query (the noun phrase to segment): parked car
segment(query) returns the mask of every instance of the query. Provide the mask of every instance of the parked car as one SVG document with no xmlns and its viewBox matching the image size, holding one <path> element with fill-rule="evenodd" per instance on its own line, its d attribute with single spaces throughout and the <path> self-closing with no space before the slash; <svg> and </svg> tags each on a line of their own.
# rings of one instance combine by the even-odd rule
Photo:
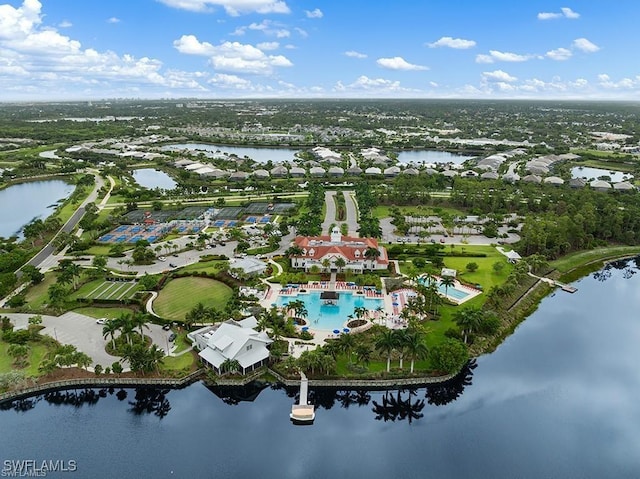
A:
<svg viewBox="0 0 640 479">
<path fill-rule="evenodd" d="M 106 318 L 100 318 L 96 320 L 96 323 L 100 325 L 106 324 L 107 320 Z"/>
<path fill-rule="evenodd" d="M 176 264 L 171 263 L 169 263 L 169 267 L 174 268 L 178 267 L 175 265 Z"/>
<path fill-rule="evenodd" d="M 164 262 L 168 259 L 164 256 L 161 256 L 157 258 L 158 260 L 159 261 Z"/>
<path fill-rule="evenodd" d="M 171 342 L 173 342 L 176 338 L 177 337 L 176 333 L 173 333 L 173 332 L 168 336 L 168 340 Z"/>
<path fill-rule="evenodd" d="M 175 257 L 179 257 L 179 255 L 178 254 L 174 254 L 171 256 Z"/>
<path fill-rule="evenodd" d="M 166 331 L 170 330 L 171 328 L 171 324 L 166 324 L 162 326 L 162 329 Z"/>
</svg>

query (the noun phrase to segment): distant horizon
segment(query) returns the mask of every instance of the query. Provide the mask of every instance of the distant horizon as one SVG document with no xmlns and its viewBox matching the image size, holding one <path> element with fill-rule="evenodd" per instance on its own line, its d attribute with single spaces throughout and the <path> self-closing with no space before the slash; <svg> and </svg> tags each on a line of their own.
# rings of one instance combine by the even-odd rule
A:
<svg viewBox="0 0 640 479">
<path fill-rule="evenodd" d="M 0 102 L 69 101 L 98 101 L 105 98 L 188 99 L 408 99 L 632 101 L 640 96 L 640 69 L 630 53 L 638 50 L 640 39 L 627 33 L 636 30 L 635 20 L 640 17 L 640 2 L 519 2 L 490 0 L 453 5 L 445 0 L 346 1 L 312 0 L 112 0 L 0 0 Z"/>
</svg>

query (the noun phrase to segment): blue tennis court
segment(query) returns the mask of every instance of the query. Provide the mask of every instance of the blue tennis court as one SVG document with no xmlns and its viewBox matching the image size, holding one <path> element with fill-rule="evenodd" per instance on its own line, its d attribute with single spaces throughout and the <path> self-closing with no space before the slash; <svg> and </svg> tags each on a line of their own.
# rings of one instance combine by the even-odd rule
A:
<svg viewBox="0 0 640 479">
<path fill-rule="evenodd" d="M 127 236 L 124 235 L 117 237 L 115 241 L 119 243 L 124 242 L 127 240 Z"/>
<path fill-rule="evenodd" d="M 107 235 L 103 235 L 99 240 L 99 241 L 104 242 L 108 242 L 115 236 L 111 234 L 105 234 Z"/>
<path fill-rule="evenodd" d="M 148 240 L 150 243 L 156 241 L 158 238 L 158 236 L 150 236 L 149 235 Z"/>
<path fill-rule="evenodd" d="M 213 224 L 214 227 L 223 227 L 225 225 L 225 221 L 223 220 L 216 220 Z"/>
<path fill-rule="evenodd" d="M 127 230 L 128 228 L 128 226 L 126 225 L 122 225 L 115 229 L 115 232 L 122 232 Z"/>
<path fill-rule="evenodd" d="M 269 216 L 265 216 L 260 219 L 260 223 L 263 224 L 269 223 L 270 219 L 270 217 Z"/>
<path fill-rule="evenodd" d="M 232 220 L 230 221 L 228 221 L 227 224 L 228 227 L 232 227 L 236 226 L 237 222 L 238 221 Z"/>
<path fill-rule="evenodd" d="M 187 229 L 186 228 L 185 226 L 181 226 L 177 228 L 178 232 L 183 232 Z"/>
<path fill-rule="evenodd" d="M 252 216 L 246 218 L 245 222 L 250 223 L 256 223 L 257 220 L 256 217 Z"/>
<path fill-rule="evenodd" d="M 132 237 L 131 238 L 129 241 L 131 243 L 136 243 L 136 242 L 141 240 L 144 239 L 143 236 L 139 235 L 136 235 Z"/>
<path fill-rule="evenodd" d="M 198 226 L 193 226 L 191 229 L 192 232 L 198 232 L 200 229 L 200 227 Z"/>
<path fill-rule="evenodd" d="M 132 227 L 130 231 L 132 232 L 130 233 L 139 233 L 142 229 L 142 228 L 138 226 L 133 226 L 135 227 Z"/>
</svg>

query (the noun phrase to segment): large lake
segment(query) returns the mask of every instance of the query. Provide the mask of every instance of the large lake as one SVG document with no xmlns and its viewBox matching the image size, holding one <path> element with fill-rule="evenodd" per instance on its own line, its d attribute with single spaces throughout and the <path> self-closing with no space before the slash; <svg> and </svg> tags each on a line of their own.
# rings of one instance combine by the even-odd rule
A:
<svg viewBox="0 0 640 479">
<path fill-rule="evenodd" d="M 182 144 L 166 145 L 161 149 L 172 151 L 188 150 L 192 152 L 202 152 L 207 156 L 213 158 L 233 154 L 237 155 L 239 158 L 248 157 L 259 163 L 264 163 L 271 161 L 274 163 L 291 162 L 295 159 L 295 155 L 299 150 L 284 148 L 262 148 L 240 147 L 194 143 L 184 143 Z M 413 150 L 409 151 L 401 151 L 398 155 L 398 164 L 406 165 L 412 163 L 416 165 L 446 163 L 452 163 L 459 164 L 474 157 L 453 154 L 448 152 L 433 150 Z"/>
<path fill-rule="evenodd" d="M 261 148 L 249 147 L 241 147 L 195 143 L 186 143 L 182 144 L 165 145 L 162 149 L 172 151 L 188 150 L 194 153 L 203 152 L 207 157 L 214 158 L 234 154 L 240 158 L 247 157 L 259 163 L 266 163 L 270 161 L 274 163 L 293 162 L 295 155 L 299 150 L 284 148 L 271 148 L 265 147 Z"/>
<path fill-rule="evenodd" d="M 409 151 L 401 151 L 398 155 L 398 164 L 408 165 L 407 164 L 421 165 L 440 164 L 445 163 L 461 164 L 465 161 L 474 157 L 471 156 L 459 155 L 443 151 L 431 150 L 413 150 Z"/>
<path fill-rule="evenodd" d="M 53 211 L 58 202 L 67 198 L 74 190 L 74 186 L 61 180 L 48 180 L 42 181 L 19 183 L 0 190 L 0 236 L 7 238 L 13 235 L 18 235 L 24 226 L 34 219 L 48 217 Z"/>
<path fill-rule="evenodd" d="M 57 393 L 20 402 L 0 413 L 0 459 L 75 460 L 79 468 L 74 477 L 111 478 L 115 477 L 314 478 L 538 478 L 623 479 L 640 477 L 640 346 L 640 279 L 636 262 L 621 261 L 576 283 L 577 293 L 555 292 L 494 353 L 478 359 L 476 368 L 466 371 L 466 376 L 443 386 L 400 391 L 311 391 L 318 408 L 314 426 L 294 427 L 287 418 L 296 392 L 279 389 L 210 390 L 199 383 L 179 391 L 111 391 L 81 393 Z M 68 473 L 50 477 L 72 477 Z"/>
<path fill-rule="evenodd" d="M 166 190 L 170 190 L 176 188 L 176 183 L 167 173 L 151 168 L 144 168 L 133 170 L 132 175 L 136 182 L 140 185 L 146 188 L 153 189 L 157 188 Z"/>
</svg>

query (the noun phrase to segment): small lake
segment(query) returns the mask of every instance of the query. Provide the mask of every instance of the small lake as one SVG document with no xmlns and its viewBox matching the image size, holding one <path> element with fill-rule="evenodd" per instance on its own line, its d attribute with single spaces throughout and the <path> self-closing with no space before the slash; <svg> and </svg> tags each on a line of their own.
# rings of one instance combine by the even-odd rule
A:
<svg viewBox="0 0 640 479">
<path fill-rule="evenodd" d="M 640 377 L 638 373 L 640 333 L 640 260 L 618 261 L 573 284 L 579 289 L 574 295 L 559 291 L 544 299 L 537 310 L 493 353 L 481 357 L 454 380 L 440 385 L 412 389 L 364 390 L 309 388 L 310 399 L 317 407 L 314 425 L 296 428 L 287 418 L 298 390 L 255 384 L 240 388 L 207 388 L 201 382 L 180 390 L 146 388 L 128 389 L 83 389 L 54 392 L 7 404 L 0 408 L 0 430 L 11 432 L 0 436 L 0 459 L 76 460 L 78 477 L 237 478 L 425 478 L 538 479 L 542 478 L 633 479 L 640 477 Z"/>
<path fill-rule="evenodd" d="M 296 154 L 300 150 L 285 148 L 273 148 L 265 147 L 261 148 L 251 147 L 242 147 L 196 143 L 185 143 L 183 144 L 165 145 L 162 149 L 166 151 L 173 151 L 188 150 L 194 153 L 203 152 L 208 158 L 218 158 L 234 154 L 240 158 L 247 157 L 259 163 L 266 163 L 269 161 L 276 163 L 293 162 Z"/>
<path fill-rule="evenodd" d="M 410 151 L 399 151 L 397 164 L 408 165 L 408 164 L 421 165 L 450 163 L 457 164 L 461 164 L 465 161 L 475 157 L 469 156 L 459 155 L 443 151 L 433 150 L 412 150 Z"/>
<path fill-rule="evenodd" d="M 0 190 L 0 236 L 7 238 L 13 235 L 17 235 L 22 239 L 20 232 L 25 225 L 37 218 L 44 219 L 52 214 L 59 201 L 67 198 L 74 190 L 75 186 L 61 180 L 47 180 L 31 182 L 19 183 Z"/>
<path fill-rule="evenodd" d="M 627 179 L 631 179 L 634 177 L 629 173 L 625 173 L 617 171 L 612 171 L 598 168 L 588 167 L 573 167 L 571 170 L 572 178 L 582 178 L 586 180 L 598 179 L 603 176 L 606 176 L 610 177 L 612 182 L 620 182 Z"/>
<path fill-rule="evenodd" d="M 176 183 L 169 175 L 164 172 L 150 168 L 134 169 L 132 175 L 136 182 L 140 185 L 151 190 L 157 188 L 167 190 L 171 190 L 176 187 Z"/>
</svg>

